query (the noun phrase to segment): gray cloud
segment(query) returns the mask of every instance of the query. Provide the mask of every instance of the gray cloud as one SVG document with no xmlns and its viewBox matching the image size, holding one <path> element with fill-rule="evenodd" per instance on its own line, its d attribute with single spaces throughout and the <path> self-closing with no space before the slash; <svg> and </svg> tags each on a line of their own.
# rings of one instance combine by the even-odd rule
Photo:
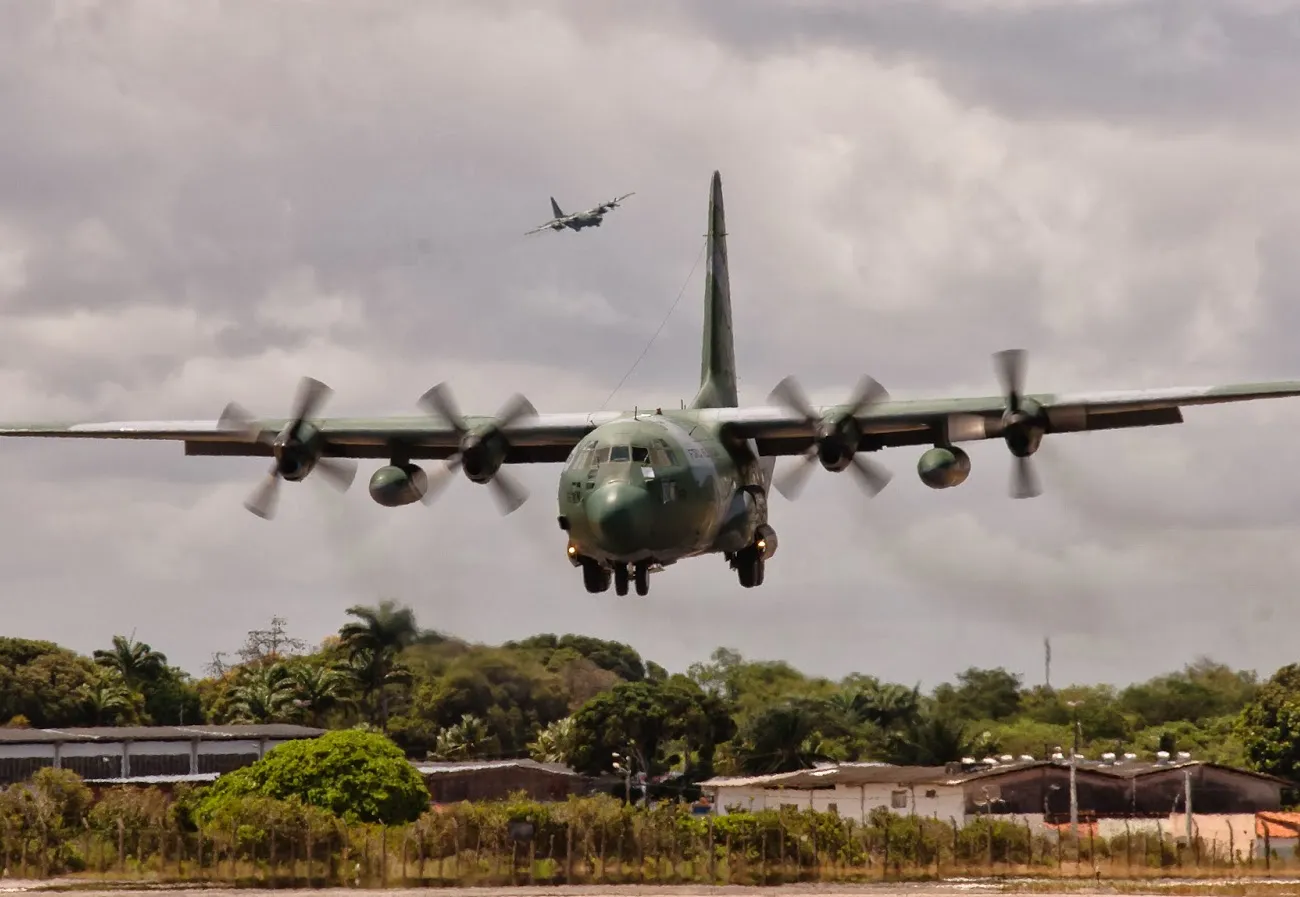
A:
<svg viewBox="0 0 1300 897">
<path fill-rule="evenodd" d="M 864 371 L 898 395 L 995 392 L 989 352 L 1015 344 L 1031 348 L 1031 389 L 1129 388 L 1294 376 L 1295 206 L 1296 48 L 1293 7 L 1194 3 L 775 4 L 599 5 L 371 3 L 177 5 L 158 2 L 4 7 L 0 21 L 0 417 L 212 418 L 232 398 L 265 415 L 283 414 L 303 373 L 334 385 L 331 414 L 414 413 L 416 396 L 447 378 L 465 406 L 489 411 L 520 389 L 542 410 L 597 408 L 637 359 L 686 280 L 686 295 L 613 404 L 672 405 L 693 395 L 698 368 L 702 240 L 709 173 L 724 173 L 742 399 L 760 402 L 783 375 L 796 372 L 819 400 L 840 401 Z M 1011 458 L 999 443 L 975 446 L 972 480 L 953 492 L 929 492 L 910 471 L 919 451 L 884 452 L 896 482 L 869 505 L 846 480 L 821 472 L 798 504 L 774 501 L 782 547 L 761 590 L 741 590 L 721 559 L 688 561 L 655 578 L 649 599 L 586 595 L 554 525 L 554 468 L 520 470 L 534 500 L 503 521 L 483 489 L 458 481 L 434 508 L 380 509 L 358 485 L 342 499 L 312 484 L 287 489 L 271 526 L 239 507 L 263 461 L 185 458 L 177 445 L 6 442 L 0 467 L 13 631 L 89 649 L 132 627 L 193 670 L 276 613 L 313 640 L 338 627 L 346 606 L 389 595 L 412 603 L 424 624 L 491 641 L 542 631 L 577 631 L 627 640 L 674 669 L 723 643 L 834 675 L 856 669 L 931 683 L 969 664 L 1007 664 L 1037 676 L 1043 633 L 1054 635 L 1054 678 L 1127 680 L 1177 666 L 1201 651 L 1267 671 L 1294 658 L 1269 616 L 1295 582 L 1293 490 L 1285 453 L 1297 436 L 1295 405 L 1190 409 L 1182 427 L 1052 438 L 1040 461 L 1048 495 L 1032 503 L 1005 498 Z M 522 236 L 549 215 L 548 195 L 575 210 L 634 189 L 598 232 Z"/>
</svg>

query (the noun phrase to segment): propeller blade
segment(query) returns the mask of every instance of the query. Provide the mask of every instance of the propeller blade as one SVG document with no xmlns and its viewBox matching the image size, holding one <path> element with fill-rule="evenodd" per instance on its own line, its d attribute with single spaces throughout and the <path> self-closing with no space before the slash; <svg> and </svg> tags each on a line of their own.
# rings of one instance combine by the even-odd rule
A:
<svg viewBox="0 0 1300 897">
<path fill-rule="evenodd" d="M 241 405 L 232 401 L 227 405 L 218 421 L 218 428 L 224 431 L 240 433 L 250 441 L 257 441 L 261 440 L 262 428 L 253 415 Z"/>
<path fill-rule="evenodd" d="M 496 417 L 498 428 L 503 429 L 523 418 L 533 418 L 537 416 L 537 411 L 529 400 L 521 394 L 516 393 L 501 407 Z"/>
<path fill-rule="evenodd" d="M 864 376 L 860 381 L 850 404 L 849 415 L 855 416 L 865 409 L 880 403 L 888 399 L 889 395 L 886 389 L 872 377 Z"/>
<path fill-rule="evenodd" d="M 854 456 L 851 468 L 857 476 L 864 489 L 873 497 L 883 490 L 893 478 L 893 474 L 876 462 L 859 454 Z"/>
<path fill-rule="evenodd" d="M 1031 498 L 1041 494 L 1041 489 L 1035 467 L 1030 457 L 1016 457 L 1012 475 L 1011 496 L 1016 499 Z"/>
<path fill-rule="evenodd" d="M 1026 352 L 1023 348 L 998 351 L 993 357 L 1003 391 L 1003 395 L 1007 397 L 1008 409 L 1014 413 L 1019 409 L 1019 400 L 1023 392 L 1026 357 Z"/>
<path fill-rule="evenodd" d="M 798 382 L 793 375 L 789 375 L 779 382 L 769 395 L 769 401 L 780 405 L 810 422 L 816 421 L 818 416 Z"/>
<path fill-rule="evenodd" d="M 424 393 L 419 400 L 419 404 L 434 415 L 442 419 L 455 430 L 458 436 L 463 436 L 468 429 L 456 403 L 446 383 L 439 383 Z"/>
<path fill-rule="evenodd" d="M 244 503 L 246 509 L 260 518 L 268 520 L 273 519 L 278 502 L 279 490 L 281 480 L 274 464 L 262 481 L 250 494 Z"/>
<path fill-rule="evenodd" d="M 507 515 L 518 509 L 526 501 L 529 496 L 527 489 L 511 474 L 502 467 L 488 483 L 503 515 Z"/>
<path fill-rule="evenodd" d="M 357 471 L 357 464 L 350 459 L 322 457 L 317 462 L 314 472 L 319 472 L 329 484 L 341 492 L 347 492 L 355 478 Z"/>
<path fill-rule="evenodd" d="M 310 377 L 303 377 L 299 385 L 292 416 L 293 421 L 301 421 L 314 418 L 321 405 L 332 394 L 333 390 L 323 382 Z"/>
<path fill-rule="evenodd" d="M 426 472 L 428 483 L 426 491 L 420 500 L 426 505 L 430 505 L 440 496 L 447 486 L 454 478 L 460 466 L 461 457 L 458 453 L 447 459 L 441 466 L 436 466 Z"/>
<path fill-rule="evenodd" d="M 785 472 L 773 478 L 773 485 L 784 498 L 790 501 L 794 501 L 802 491 L 809 477 L 815 466 L 816 452 L 815 448 L 799 457 L 795 464 L 788 467 Z"/>
</svg>

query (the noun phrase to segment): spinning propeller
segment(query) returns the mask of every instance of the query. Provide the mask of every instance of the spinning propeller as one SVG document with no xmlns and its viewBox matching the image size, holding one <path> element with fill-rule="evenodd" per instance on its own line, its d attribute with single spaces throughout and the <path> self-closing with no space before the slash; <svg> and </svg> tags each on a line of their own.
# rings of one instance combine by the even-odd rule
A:
<svg viewBox="0 0 1300 897">
<path fill-rule="evenodd" d="M 234 402 L 228 403 L 218 423 L 220 429 L 243 434 L 250 441 L 270 446 L 274 461 L 264 480 L 250 495 L 244 504 L 249 511 L 265 520 L 273 517 L 277 504 L 281 480 L 300 481 L 314 470 L 318 470 L 329 484 L 342 493 L 349 488 L 356 474 L 357 464 L 348 459 L 322 457 L 324 440 L 319 431 L 310 421 L 332 392 L 326 384 L 309 377 L 303 377 L 299 385 L 293 413 L 289 422 L 278 434 L 270 436 L 246 409 Z"/>
<path fill-rule="evenodd" d="M 455 431 L 459 442 L 458 451 L 446 460 L 445 466 L 431 473 L 425 501 L 429 502 L 448 482 L 459 467 L 472 482 L 490 485 L 502 514 L 508 514 L 519 508 L 528 498 L 528 491 L 515 477 L 501 468 L 510 447 L 501 431 L 517 421 L 536 416 L 536 409 L 522 394 L 516 394 L 507 401 L 488 425 L 470 428 L 446 384 L 440 383 L 426 392 L 418 402 L 425 410 L 444 421 Z"/>
<path fill-rule="evenodd" d="M 623 200 L 635 194 L 635 191 L 633 191 L 601 204 L 600 208 L 605 211 L 618 207 Z"/>
<path fill-rule="evenodd" d="M 1022 397 L 1027 352 L 1021 348 L 996 352 L 993 357 L 1005 398 L 1005 408 L 999 426 L 1003 438 L 1016 460 L 1013 468 L 1010 493 L 1013 498 L 1028 498 L 1042 494 L 1038 477 L 1030 457 L 1038 448 L 1048 424 L 1044 410 L 1035 401 Z"/>
<path fill-rule="evenodd" d="M 848 406 L 833 416 L 819 416 L 794 377 L 786 376 L 772 392 L 769 400 L 800 416 L 813 435 L 814 443 L 803 455 L 799 464 L 791 468 L 773 483 L 787 500 L 794 500 L 805 484 L 815 461 L 819 461 L 826 470 L 837 471 L 851 468 L 869 497 L 877 494 L 892 480 L 892 475 L 877 463 L 858 454 L 861 432 L 854 416 L 888 399 L 888 393 L 878 382 L 864 376 Z"/>
</svg>

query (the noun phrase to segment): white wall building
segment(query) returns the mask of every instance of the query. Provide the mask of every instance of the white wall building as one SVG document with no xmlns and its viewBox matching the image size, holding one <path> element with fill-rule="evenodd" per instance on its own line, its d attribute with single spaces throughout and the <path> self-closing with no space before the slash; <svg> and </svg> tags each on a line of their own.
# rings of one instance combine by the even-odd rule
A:
<svg viewBox="0 0 1300 897">
<path fill-rule="evenodd" d="M 903 815 L 919 815 L 960 822 L 964 819 L 966 798 L 963 785 L 942 767 L 902 767 L 883 764 L 847 763 L 834 766 L 758 777 L 717 777 L 701 783 L 702 790 L 709 795 L 718 814 L 723 815 L 732 810 L 757 811 L 788 806 L 825 812 L 835 812 L 844 817 L 864 822 L 872 811 L 882 807 Z"/>
</svg>

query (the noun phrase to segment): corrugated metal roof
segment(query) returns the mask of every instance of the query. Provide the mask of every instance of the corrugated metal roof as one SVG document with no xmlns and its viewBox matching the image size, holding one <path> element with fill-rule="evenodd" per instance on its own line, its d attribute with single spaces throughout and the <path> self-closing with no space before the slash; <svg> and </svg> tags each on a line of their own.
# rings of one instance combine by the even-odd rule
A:
<svg viewBox="0 0 1300 897">
<path fill-rule="evenodd" d="M 82 780 L 87 784 L 104 786 L 125 785 L 150 785 L 213 782 L 219 777 L 219 773 L 197 773 L 187 774 L 141 776 L 106 778 L 89 778 Z"/>
<path fill-rule="evenodd" d="M 570 777 L 578 777 L 578 773 L 563 764 L 553 763 L 540 763 L 529 758 L 469 761 L 412 761 L 418 771 L 424 774 L 441 774 L 510 768 L 527 768 Z"/>
<path fill-rule="evenodd" d="M 798 788 L 829 787 L 836 785 L 890 784 L 911 785 L 924 783 L 957 786 L 976 780 L 985 780 L 1037 768 L 1052 767 L 1063 770 L 1069 769 L 1069 762 L 1061 760 L 1026 760 L 1005 762 L 992 766 L 983 766 L 958 773 L 949 773 L 945 767 L 920 767 L 856 764 L 849 764 L 762 776 L 738 777 L 716 777 L 700 784 L 711 788 L 726 787 Z M 1198 760 L 1188 760 L 1162 763 L 1133 761 L 1110 764 L 1097 761 L 1080 761 L 1076 767 L 1077 774 L 1083 776 L 1104 776 L 1110 778 L 1134 778 L 1180 770 L 1187 767 L 1200 766 L 1220 770 L 1228 774 L 1244 776 L 1290 786 L 1285 780 L 1262 773 Z"/>
<path fill-rule="evenodd" d="M 102 727 L 71 727 L 59 729 L 0 728 L 0 744 L 45 744 L 64 742 L 177 741 L 189 741 L 196 738 L 203 741 L 278 739 L 282 740 L 318 737 L 325 733 L 324 729 L 287 724 L 244 725 L 146 726 Z"/>
</svg>

